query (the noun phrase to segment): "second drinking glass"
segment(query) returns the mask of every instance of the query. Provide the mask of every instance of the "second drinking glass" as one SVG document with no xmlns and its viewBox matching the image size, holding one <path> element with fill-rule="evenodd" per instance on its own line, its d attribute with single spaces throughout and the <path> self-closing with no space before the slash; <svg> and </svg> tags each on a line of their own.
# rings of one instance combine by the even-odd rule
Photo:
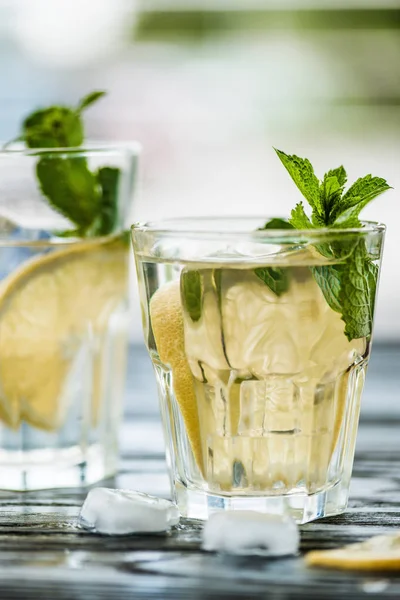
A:
<svg viewBox="0 0 400 600">
<path fill-rule="evenodd" d="M 132 197 L 139 149 L 134 145 L 130 147 L 97 146 L 61 149 L 31 149 L 0 152 L 0 489 L 24 490 L 89 484 L 115 473 L 117 463 L 118 431 L 124 387 L 128 323 L 128 274 L 130 242 L 126 229 L 131 220 Z"/>
</svg>

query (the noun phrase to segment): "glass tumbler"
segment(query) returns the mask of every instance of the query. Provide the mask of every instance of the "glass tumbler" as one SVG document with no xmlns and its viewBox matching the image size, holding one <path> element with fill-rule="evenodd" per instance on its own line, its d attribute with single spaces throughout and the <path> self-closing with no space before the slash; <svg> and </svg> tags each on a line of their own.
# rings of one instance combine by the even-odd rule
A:
<svg viewBox="0 0 400 600">
<path fill-rule="evenodd" d="M 8 150 L 0 153 L 0 489 L 25 490 L 85 485 L 113 474 L 116 470 L 118 429 L 124 385 L 127 348 L 129 235 L 126 229 L 131 220 L 132 199 L 139 148 L 134 145 L 123 147 L 101 146 L 61 149 Z"/>
<path fill-rule="evenodd" d="M 132 231 L 140 291 L 145 339 L 157 378 L 167 457 L 174 499 L 185 517 L 204 519 L 217 510 L 247 509 L 290 514 L 300 523 L 342 512 L 346 507 L 356 439 L 361 398 L 371 347 L 372 326 L 385 226 L 367 222 L 358 230 L 258 230 L 266 219 L 246 218 L 169 219 L 163 222 L 133 225 Z"/>
</svg>

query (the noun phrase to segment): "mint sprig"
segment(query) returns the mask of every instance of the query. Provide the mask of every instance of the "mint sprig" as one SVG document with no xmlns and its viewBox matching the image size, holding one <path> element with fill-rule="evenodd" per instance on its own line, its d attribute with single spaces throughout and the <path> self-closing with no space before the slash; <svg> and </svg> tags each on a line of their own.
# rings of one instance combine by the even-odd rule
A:
<svg viewBox="0 0 400 600">
<path fill-rule="evenodd" d="M 203 301 L 203 286 L 201 274 L 196 270 L 188 270 L 186 271 L 182 271 L 180 285 L 181 283 L 181 293 L 183 301 L 183 305 L 185 310 L 193 322 L 197 322 L 201 317 Z"/>
<path fill-rule="evenodd" d="M 105 166 L 94 172 L 90 171 L 86 158 L 77 156 L 68 157 L 68 152 L 63 156 L 49 153 L 39 156 L 36 166 L 36 174 L 41 191 L 53 208 L 73 223 L 73 229 L 57 234 L 63 236 L 90 237 L 109 234 L 114 231 L 117 223 L 117 198 L 120 172 L 118 168 Z M 105 95 L 105 91 L 94 91 L 82 98 L 76 107 L 53 106 L 33 112 L 23 121 L 21 134 L 17 139 L 24 142 L 28 148 L 78 148 L 84 143 L 84 131 L 82 112 Z"/>
<path fill-rule="evenodd" d="M 343 165 L 324 174 L 323 180 L 319 181 L 309 160 L 305 159 L 276 150 L 278 156 L 311 208 L 311 216 L 307 215 L 303 202 L 299 202 L 292 211 L 285 227 L 281 227 L 281 220 L 275 219 L 267 223 L 264 228 L 308 230 L 318 228 L 342 229 L 363 227 L 359 217 L 361 210 L 376 197 L 390 188 L 386 180 L 370 175 L 360 178 L 344 192 L 347 179 L 347 175 Z M 372 321 L 377 284 L 378 268 L 372 261 L 368 252 L 363 238 L 355 234 L 347 245 L 337 243 L 316 245 L 316 248 L 323 257 L 337 260 L 337 264 L 322 265 L 311 268 L 314 279 L 319 286 L 329 306 L 335 311 L 340 313 L 345 324 L 344 334 L 351 340 L 370 336 L 372 331 Z M 263 273 L 266 269 L 256 269 L 256 275 L 278 295 L 288 287 L 287 274 L 281 269 L 281 279 L 278 275 L 279 269 L 275 269 L 275 277 L 273 281 Z"/>
<path fill-rule="evenodd" d="M 359 179 L 343 194 L 347 178 L 346 172 L 343 166 L 327 172 L 321 183 L 314 173 L 313 167 L 308 159 L 303 159 L 295 155 L 288 155 L 279 150 L 275 151 L 301 192 L 312 208 L 311 221 L 313 226 L 320 227 L 357 228 L 362 226 L 358 218 L 360 211 L 372 200 L 382 193 L 391 188 L 384 179 L 368 175 Z M 289 220 L 291 224 L 298 230 L 297 219 Z"/>
</svg>

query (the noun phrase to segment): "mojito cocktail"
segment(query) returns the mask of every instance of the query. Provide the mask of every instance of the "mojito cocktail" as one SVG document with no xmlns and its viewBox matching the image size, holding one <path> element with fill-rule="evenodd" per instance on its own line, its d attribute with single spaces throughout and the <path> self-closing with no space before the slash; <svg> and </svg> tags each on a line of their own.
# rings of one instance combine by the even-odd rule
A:
<svg viewBox="0 0 400 600">
<path fill-rule="evenodd" d="M 129 236 L 125 229 L 130 220 L 132 186 L 137 155 L 135 148 L 116 148 L 102 147 L 58 149 L 11 150 L 0 153 L 0 489 L 25 490 L 41 488 L 70 487 L 91 483 L 114 474 L 117 466 L 118 432 L 124 388 L 129 320 L 128 297 Z"/>
<path fill-rule="evenodd" d="M 372 249 L 364 258 L 378 269 L 383 227 L 368 224 L 361 232 L 301 234 L 294 232 L 252 231 L 256 222 L 249 223 L 248 233 L 222 230 L 222 222 L 211 220 L 165 223 L 133 228 L 146 339 L 157 377 L 170 465 L 176 499 L 183 514 L 202 518 L 217 508 L 251 508 L 278 511 L 288 510 L 300 521 L 341 511 L 346 503 L 355 445 L 361 396 L 371 345 L 370 334 L 354 339 L 345 333 L 346 326 L 340 313 L 330 306 L 320 284 L 322 277 L 332 277 L 361 246 Z M 343 250 L 340 264 L 320 253 L 332 247 Z"/>
</svg>

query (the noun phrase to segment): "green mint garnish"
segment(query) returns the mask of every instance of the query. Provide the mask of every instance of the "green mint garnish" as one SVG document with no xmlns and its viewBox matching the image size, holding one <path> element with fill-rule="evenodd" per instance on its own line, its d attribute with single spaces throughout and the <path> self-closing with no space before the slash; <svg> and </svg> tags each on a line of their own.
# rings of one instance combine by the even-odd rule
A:
<svg viewBox="0 0 400 600">
<path fill-rule="evenodd" d="M 36 173 L 42 193 L 44 194 L 53 208 L 65 216 L 76 225 L 75 234 L 85 236 L 95 219 L 99 215 L 101 202 L 101 191 L 97 184 L 96 177 L 89 169 L 85 158 L 77 158 L 69 159 L 43 155 L 36 164 Z"/>
<path fill-rule="evenodd" d="M 53 208 L 74 223 L 74 229 L 57 234 L 64 236 L 90 237 L 109 234 L 114 231 L 117 223 L 117 196 L 120 171 L 113 167 L 104 167 L 95 172 L 90 171 L 86 158 L 74 156 L 69 159 L 67 151 L 65 156 L 46 154 L 40 156 L 36 165 L 36 174 L 41 191 Z M 105 91 L 95 91 L 82 98 L 76 108 L 54 106 L 36 111 L 24 120 L 21 134 L 17 139 L 24 142 L 28 148 L 78 148 L 84 143 L 84 129 L 82 119 L 82 112 L 105 95 Z"/>
<path fill-rule="evenodd" d="M 280 218 L 273 218 L 262 227 L 258 229 L 260 230 L 277 229 L 291 229 L 293 228 L 288 221 L 285 220 Z"/>
<path fill-rule="evenodd" d="M 203 287 L 201 274 L 196 270 L 183 270 L 181 276 L 181 294 L 184 308 L 186 312 L 192 320 L 193 322 L 197 322 L 201 318 L 203 299 Z"/>
<path fill-rule="evenodd" d="M 303 202 L 299 202 L 292 211 L 288 221 L 274 219 L 268 222 L 263 229 L 286 229 L 291 227 L 298 230 L 306 230 L 318 228 L 342 229 L 363 227 L 359 217 L 361 210 L 372 200 L 391 187 L 384 179 L 368 175 L 359 179 L 344 193 L 347 177 L 345 169 L 341 166 L 326 173 L 320 183 L 309 160 L 305 159 L 276 150 L 278 156 L 311 208 L 311 216 L 307 215 Z M 315 246 L 321 255 L 329 259 L 336 259 L 338 264 L 312 267 L 311 271 L 327 302 L 332 309 L 340 313 L 345 324 L 345 334 L 349 340 L 370 336 L 377 283 L 378 269 L 369 256 L 364 239 L 355 235 L 345 250 L 343 244 L 321 244 Z M 275 275 L 273 282 L 270 275 L 271 268 L 255 270 L 258 277 L 279 296 L 288 287 L 287 274 L 281 269 L 274 269 Z"/>
<path fill-rule="evenodd" d="M 390 188 L 384 179 L 368 175 L 359 179 L 343 194 L 347 178 L 345 170 L 342 166 L 326 173 L 322 182 L 317 179 L 310 161 L 306 159 L 288 155 L 281 151 L 276 150 L 277 155 L 312 208 L 311 219 L 307 218 L 302 202 L 293 210 L 289 221 L 295 229 L 316 227 L 357 228 L 361 227 L 361 223 L 358 218 L 361 210 L 373 199 Z"/>
<path fill-rule="evenodd" d="M 340 291 L 341 293 L 341 280 L 342 276 L 341 269 L 336 265 L 328 265 L 315 267 L 311 269 L 314 277 L 322 292 L 330 308 L 337 312 L 341 312 Z"/>
<path fill-rule="evenodd" d="M 255 269 L 255 273 L 278 297 L 289 289 L 290 283 L 288 273 L 283 269 L 276 267 L 261 267 Z"/>
<path fill-rule="evenodd" d="M 100 216 L 97 229 L 97 233 L 101 235 L 106 235 L 111 232 L 114 231 L 117 224 L 118 212 L 117 199 L 120 170 L 115 167 L 101 167 L 96 174 L 97 182 L 99 183 L 101 191 L 101 198 L 99 216 Z"/>
<path fill-rule="evenodd" d="M 79 101 L 77 108 L 72 108 L 60 106 L 54 106 L 36 111 L 24 119 L 22 126 L 22 131 L 18 140 L 24 141 L 28 148 L 59 148 L 78 147 L 84 142 L 84 130 L 81 116 L 81 112 L 106 94 L 104 91 L 97 91 L 89 94 Z"/>
<path fill-rule="evenodd" d="M 340 311 L 345 324 L 345 334 L 349 340 L 355 339 L 363 337 L 368 337 L 371 333 L 375 293 L 377 282 L 377 271 L 376 266 L 370 260 L 366 251 L 364 240 L 360 239 L 354 249 L 352 255 L 340 269 L 341 277 L 341 287 L 339 295 L 339 303 L 342 307 Z"/>
</svg>

